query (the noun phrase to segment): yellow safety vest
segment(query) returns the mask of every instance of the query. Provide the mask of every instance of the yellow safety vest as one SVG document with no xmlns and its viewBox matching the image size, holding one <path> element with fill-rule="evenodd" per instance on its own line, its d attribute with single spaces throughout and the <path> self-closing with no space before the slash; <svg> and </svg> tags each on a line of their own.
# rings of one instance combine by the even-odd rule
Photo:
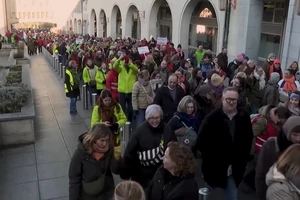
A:
<svg viewBox="0 0 300 200">
<path fill-rule="evenodd" d="M 74 85 L 74 82 L 72 74 L 70 71 L 70 70 L 67 69 L 66 72 L 67 76 L 68 74 L 70 78 L 69 79 L 70 84 L 71 86 L 71 90 L 73 90 L 72 86 Z M 65 93 L 66 93 L 70 92 L 67 87 L 67 85 L 68 84 L 64 83 Z"/>
</svg>

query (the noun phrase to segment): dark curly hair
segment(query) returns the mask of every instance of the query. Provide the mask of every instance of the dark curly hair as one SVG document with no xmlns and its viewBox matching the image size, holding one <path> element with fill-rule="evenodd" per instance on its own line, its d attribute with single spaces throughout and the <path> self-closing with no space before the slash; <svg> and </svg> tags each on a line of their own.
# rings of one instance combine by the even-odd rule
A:
<svg viewBox="0 0 300 200">
<path fill-rule="evenodd" d="M 175 163 L 176 167 L 174 171 L 174 175 L 175 174 L 178 176 L 184 176 L 189 174 L 193 174 L 195 171 L 196 161 L 192 152 L 188 147 L 183 144 L 176 142 L 173 141 L 168 143 L 169 153 L 169 155 L 172 161 Z"/>
</svg>

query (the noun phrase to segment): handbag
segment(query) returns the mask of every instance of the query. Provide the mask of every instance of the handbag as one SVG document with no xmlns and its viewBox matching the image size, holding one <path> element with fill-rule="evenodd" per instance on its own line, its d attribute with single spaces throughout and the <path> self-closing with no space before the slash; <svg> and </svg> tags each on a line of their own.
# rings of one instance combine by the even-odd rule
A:
<svg viewBox="0 0 300 200">
<path fill-rule="evenodd" d="M 182 124 L 187 130 L 185 134 L 186 135 L 178 136 L 177 137 L 178 142 L 183 144 L 190 148 L 190 149 L 196 145 L 197 139 L 197 134 L 192 127 L 188 127 L 180 118 L 179 116 L 175 115 L 174 117 L 178 118 Z"/>
<path fill-rule="evenodd" d="M 148 105 L 151 105 L 153 103 L 154 99 L 154 98 L 150 96 L 143 85 L 141 85 L 141 86 L 145 92 L 146 94 L 146 100 Z M 151 88 L 151 85 L 150 86 Z M 152 88 L 151 89 L 152 91 Z"/>
<path fill-rule="evenodd" d="M 105 166 L 105 170 L 104 174 L 101 175 L 101 177 L 94 181 L 90 182 L 86 182 L 82 181 L 82 186 L 86 194 L 90 195 L 91 196 L 96 196 L 102 193 L 104 189 L 105 185 L 106 171 L 107 173 L 108 166 L 110 162 L 110 157 L 106 162 Z"/>
</svg>

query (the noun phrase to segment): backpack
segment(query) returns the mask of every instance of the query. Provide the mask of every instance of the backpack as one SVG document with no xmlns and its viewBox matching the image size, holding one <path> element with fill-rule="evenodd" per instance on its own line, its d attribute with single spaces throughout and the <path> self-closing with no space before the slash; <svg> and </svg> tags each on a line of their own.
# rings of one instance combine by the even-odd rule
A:
<svg viewBox="0 0 300 200">
<path fill-rule="evenodd" d="M 183 144 L 190 148 L 191 149 L 196 145 L 197 139 L 197 134 L 192 127 L 188 127 L 180 118 L 179 116 L 175 115 L 174 117 L 178 118 L 184 127 L 188 129 L 187 130 L 185 134 L 186 135 L 181 136 L 177 136 L 177 140 L 178 142 Z"/>
<path fill-rule="evenodd" d="M 255 152 L 259 153 L 260 152 L 263 145 L 268 139 L 276 136 L 277 134 L 276 128 L 274 128 L 265 118 L 266 126 L 266 134 L 262 133 L 255 138 Z M 250 115 L 252 127 L 256 122 L 256 121 L 260 119 L 263 116 L 260 114 L 252 114 L 253 115 Z"/>
</svg>

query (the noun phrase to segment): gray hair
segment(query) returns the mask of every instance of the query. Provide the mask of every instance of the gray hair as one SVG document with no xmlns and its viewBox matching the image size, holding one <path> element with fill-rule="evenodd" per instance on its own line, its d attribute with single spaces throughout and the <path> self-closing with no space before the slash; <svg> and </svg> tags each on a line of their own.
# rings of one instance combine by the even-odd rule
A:
<svg viewBox="0 0 300 200">
<path fill-rule="evenodd" d="M 153 104 L 149 106 L 148 106 L 145 112 L 145 119 L 147 120 L 153 116 L 154 114 L 158 112 L 160 115 L 162 120 L 163 118 L 163 113 L 162 109 L 159 105 Z"/>
<path fill-rule="evenodd" d="M 196 103 L 193 97 L 189 95 L 185 96 L 184 96 L 179 103 L 177 109 L 178 112 L 182 113 L 186 113 L 187 111 L 187 104 L 192 103 L 194 104 L 194 113 L 196 110 Z"/>
<path fill-rule="evenodd" d="M 268 59 L 273 58 L 271 57 L 275 57 L 277 56 L 273 53 L 271 53 L 268 55 Z"/>
</svg>

